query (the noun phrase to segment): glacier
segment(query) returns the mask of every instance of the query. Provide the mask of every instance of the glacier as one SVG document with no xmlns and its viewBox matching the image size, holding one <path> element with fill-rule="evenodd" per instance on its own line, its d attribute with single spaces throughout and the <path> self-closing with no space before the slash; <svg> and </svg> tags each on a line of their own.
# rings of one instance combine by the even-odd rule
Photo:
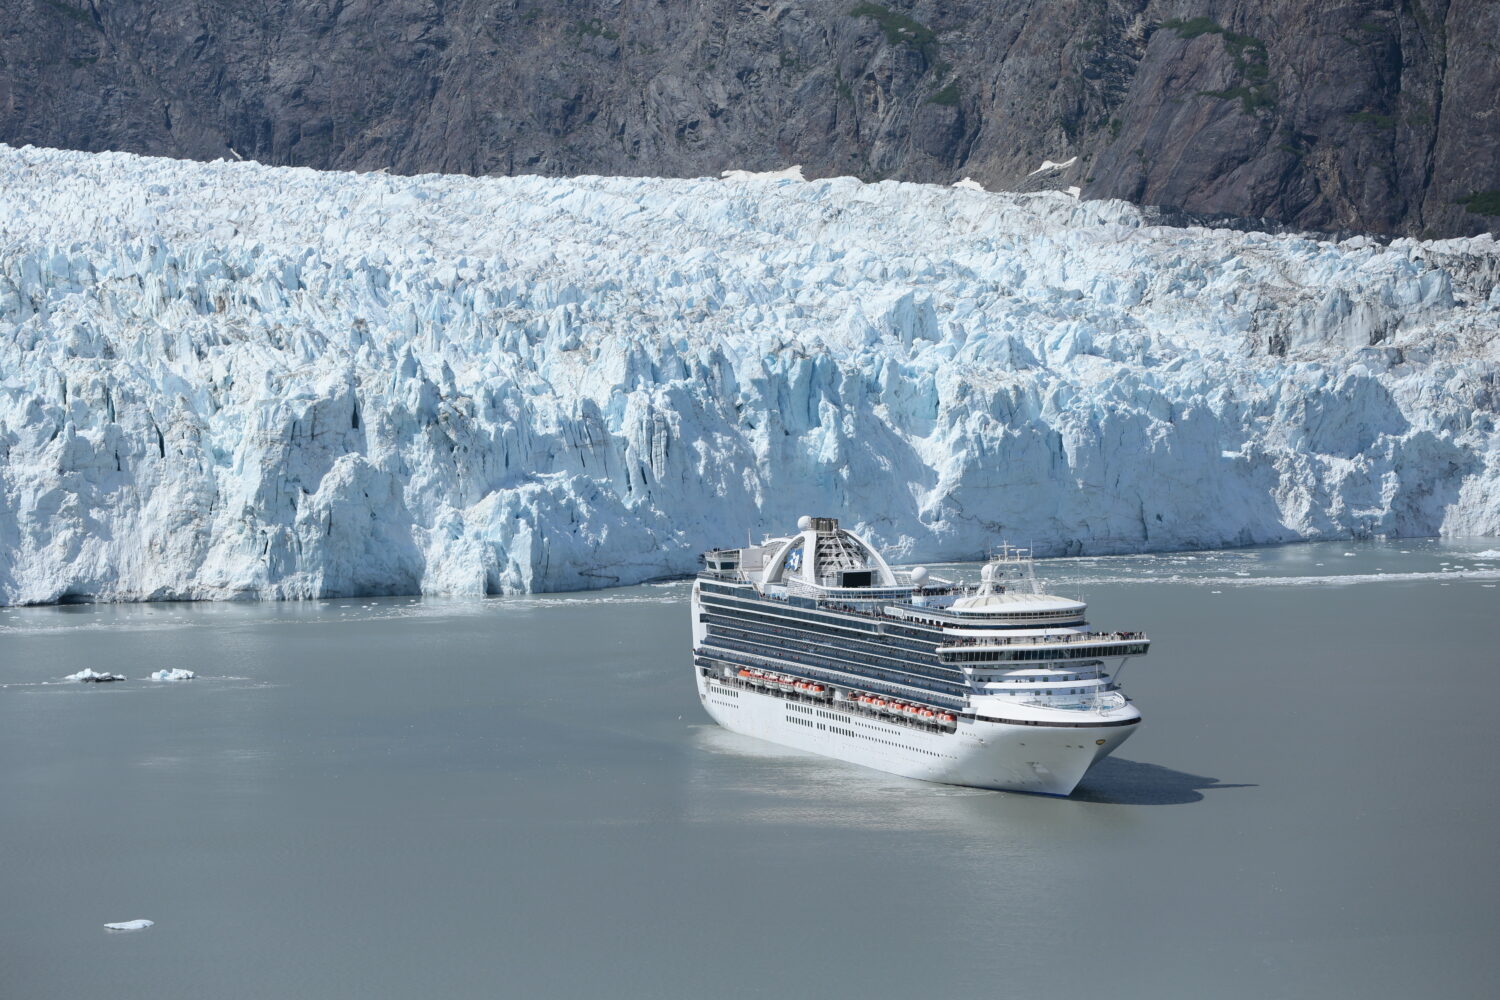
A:
<svg viewBox="0 0 1500 1000">
<path fill-rule="evenodd" d="M 1372 536 L 1500 534 L 1500 251 L 1492 237 L 1441 241 L 1344 239 L 1156 225 L 1152 213 L 1122 202 L 885 182 L 735 174 L 723 179 L 409 177 L 0 147 L 0 603 L 502 593 L 602 587 L 691 572 L 701 548 L 784 530 L 804 512 L 839 516 L 902 561 L 974 558 L 1003 537 L 1044 554 L 1097 554 Z"/>
</svg>

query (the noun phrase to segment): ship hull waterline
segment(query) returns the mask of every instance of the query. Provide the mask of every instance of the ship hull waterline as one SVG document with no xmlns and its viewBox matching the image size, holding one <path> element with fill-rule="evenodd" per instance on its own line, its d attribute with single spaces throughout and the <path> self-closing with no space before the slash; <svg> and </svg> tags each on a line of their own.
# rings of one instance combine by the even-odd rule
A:
<svg viewBox="0 0 1500 1000">
<path fill-rule="evenodd" d="M 698 670 L 696 674 L 700 700 L 711 717 L 724 729 L 798 750 L 825 756 L 904 777 L 952 785 L 1057 796 L 1069 796 L 1092 766 L 1115 750 L 1137 729 L 1138 718 L 1127 724 L 1048 726 L 961 719 L 953 732 L 939 732 L 901 725 L 841 709 L 838 704 L 793 700 L 749 686 L 720 683 Z"/>
</svg>

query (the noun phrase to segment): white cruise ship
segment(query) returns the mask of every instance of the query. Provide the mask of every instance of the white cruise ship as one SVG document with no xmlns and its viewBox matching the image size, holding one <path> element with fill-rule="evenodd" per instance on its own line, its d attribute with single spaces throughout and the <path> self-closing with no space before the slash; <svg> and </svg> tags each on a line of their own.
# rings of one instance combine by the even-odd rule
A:
<svg viewBox="0 0 1500 1000">
<path fill-rule="evenodd" d="M 695 677 L 707 712 L 726 729 L 908 777 L 974 787 L 1069 795 L 1092 764 L 1109 754 L 1134 732 L 1141 716 L 1115 683 L 1127 659 L 1146 654 L 1150 641 L 1140 633 L 1087 631 L 1084 603 L 1044 592 L 1027 553 L 1008 549 L 984 566 L 978 588 L 961 588 L 931 577 L 921 566 L 898 575 L 868 543 L 830 518 L 802 517 L 797 534 L 748 547 L 708 551 L 692 592 Z"/>
</svg>

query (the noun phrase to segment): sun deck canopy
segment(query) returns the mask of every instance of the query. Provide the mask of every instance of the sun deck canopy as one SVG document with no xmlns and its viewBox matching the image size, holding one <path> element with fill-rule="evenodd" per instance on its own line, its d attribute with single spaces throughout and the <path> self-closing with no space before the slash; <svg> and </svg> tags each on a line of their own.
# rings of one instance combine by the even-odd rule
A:
<svg viewBox="0 0 1500 1000">
<path fill-rule="evenodd" d="M 859 588 L 898 587 L 895 575 L 883 558 L 869 543 L 855 533 L 839 527 L 837 519 L 804 517 L 798 522 L 799 533 L 787 539 L 768 563 L 762 579 L 763 584 L 801 585 L 821 590 Z"/>
</svg>

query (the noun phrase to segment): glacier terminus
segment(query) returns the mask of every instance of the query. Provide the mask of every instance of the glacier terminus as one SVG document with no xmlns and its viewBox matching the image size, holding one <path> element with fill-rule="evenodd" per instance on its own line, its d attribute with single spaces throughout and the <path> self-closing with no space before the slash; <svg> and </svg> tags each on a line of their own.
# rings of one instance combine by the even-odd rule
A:
<svg viewBox="0 0 1500 1000">
<path fill-rule="evenodd" d="M 0 147 L 0 602 L 268 598 L 410 593 L 469 595 L 599 587 L 694 571 L 699 550 L 823 510 L 837 515 L 895 561 L 973 558 L 1002 535 L 1046 554 L 1113 553 L 1367 536 L 1500 534 L 1500 250 L 1492 238 L 1382 242 L 1156 225 L 1150 212 L 1122 202 L 859 180 L 405 177 Z"/>
</svg>

